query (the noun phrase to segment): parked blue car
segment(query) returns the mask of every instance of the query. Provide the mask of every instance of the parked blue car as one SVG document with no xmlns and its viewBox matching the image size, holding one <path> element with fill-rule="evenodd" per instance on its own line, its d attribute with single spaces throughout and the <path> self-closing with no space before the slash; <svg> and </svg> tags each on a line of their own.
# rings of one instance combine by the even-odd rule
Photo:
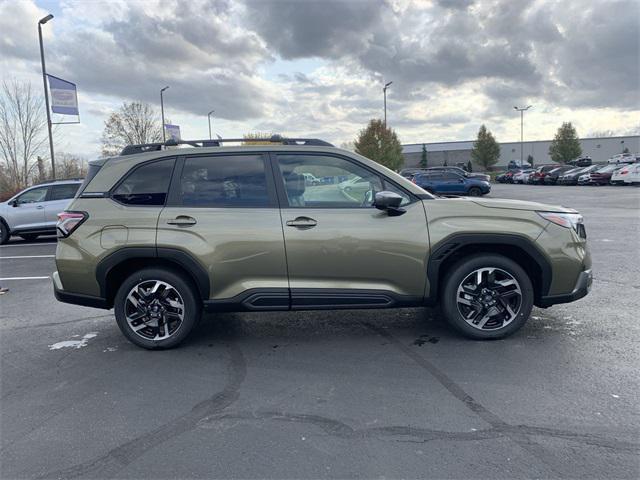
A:
<svg viewBox="0 0 640 480">
<path fill-rule="evenodd" d="M 480 196 L 490 193 L 491 187 L 490 182 L 473 178 L 466 177 L 451 171 L 433 171 L 417 174 L 412 178 L 412 182 L 431 193 L 446 195 L 457 195 Z"/>
</svg>

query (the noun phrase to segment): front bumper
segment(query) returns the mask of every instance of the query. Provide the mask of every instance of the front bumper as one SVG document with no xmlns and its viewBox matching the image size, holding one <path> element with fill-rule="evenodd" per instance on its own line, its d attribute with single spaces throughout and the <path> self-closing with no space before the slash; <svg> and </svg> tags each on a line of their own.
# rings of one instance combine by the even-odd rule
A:
<svg viewBox="0 0 640 480">
<path fill-rule="evenodd" d="M 57 300 L 61 302 L 78 305 L 104 309 L 110 309 L 111 307 L 104 298 L 69 292 L 64 290 L 57 271 L 53 273 L 52 278 L 54 290 L 54 294 Z"/>
<path fill-rule="evenodd" d="M 591 289 L 593 278 L 591 269 L 589 269 L 581 272 L 577 280 L 575 287 L 571 293 L 567 294 L 548 296 L 542 297 L 536 305 L 540 307 L 545 308 L 556 304 L 569 303 L 585 297 Z"/>
</svg>

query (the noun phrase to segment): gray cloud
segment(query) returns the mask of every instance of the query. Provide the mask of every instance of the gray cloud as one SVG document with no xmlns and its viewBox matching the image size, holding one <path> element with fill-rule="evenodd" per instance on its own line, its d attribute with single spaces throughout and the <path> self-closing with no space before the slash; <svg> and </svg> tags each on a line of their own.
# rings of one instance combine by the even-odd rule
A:
<svg viewBox="0 0 640 480">
<path fill-rule="evenodd" d="M 560 3 L 535 1 L 489 0 L 476 2 L 461 0 L 441 0 L 437 3 L 440 10 L 395 7 L 385 2 L 304 2 L 272 0 L 247 3 L 249 21 L 271 49 L 284 58 L 318 57 L 343 62 L 351 62 L 378 82 L 392 78 L 402 99 L 430 83 L 452 87 L 477 80 L 486 86 L 484 92 L 493 102 L 505 101 L 508 94 L 513 101 L 528 97 L 546 98 L 562 106 L 592 105 L 637 108 L 639 46 L 639 4 L 632 0 L 590 3 L 588 8 L 579 0 Z"/>
</svg>

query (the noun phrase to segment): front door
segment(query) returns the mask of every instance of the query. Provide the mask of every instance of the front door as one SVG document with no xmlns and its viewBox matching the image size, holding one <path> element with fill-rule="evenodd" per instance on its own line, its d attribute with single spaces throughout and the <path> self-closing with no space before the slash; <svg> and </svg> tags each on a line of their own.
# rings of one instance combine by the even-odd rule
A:
<svg viewBox="0 0 640 480">
<path fill-rule="evenodd" d="M 425 285 L 429 242 L 425 213 L 422 203 L 396 185 L 351 159 L 325 154 L 277 154 L 274 163 L 279 190 L 289 278 L 293 308 L 351 307 L 364 306 L 388 306 L 401 303 L 416 303 L 422 301 Z M 402 207 L 406 212 L 399 216 L 392 216 L 371 206 L 375 192 L 390 190 L 405 196 Z M 304 179 L 308 174 L 324 179 L 322 184 L 314 185 Z"/>
<path fill-rule="evenodd" d="M 163 248 L 179 249 L 192 256 L 208 272 L 210 287 L 209 304 L 221 308 L 236 308 L 240 303 L 249 309 L 266 309 L 289 308 L 289 296 L 283 235 L 273 178 L 266 154 L 209 154 L 178 159 L 167 205 L 162 211 L 158 222 L 157 239 L 158 252 Z"/>
<path fill-rule="evenodd" d="M 10 218 L 10 226 L 12 230 L 36 230 L 44 228 L 45 218 L 44 210 L 46 197 L 49 187 L 44 186 L 33 188 L 23 193 L 16 198 L 16 205 L 7 212 Z"/>
</svg>

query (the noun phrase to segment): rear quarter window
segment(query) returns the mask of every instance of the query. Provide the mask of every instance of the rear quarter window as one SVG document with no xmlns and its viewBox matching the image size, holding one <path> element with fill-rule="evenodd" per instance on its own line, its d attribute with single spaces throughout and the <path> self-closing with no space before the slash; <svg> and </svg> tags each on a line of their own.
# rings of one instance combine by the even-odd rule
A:
<svg viewBox="0 0 640 480">
<path fill-rule="evenodd" d="M 116 186 L 112 194 L 112 198 L 117 201 L 126 205 L 147 206 L 163 206 L 166 200 L 168 189 L 172 174 L 175 160 L 172 158 L 144 164 L 136 168 L 126 176 L 124 180 Z"/>
</svg>

